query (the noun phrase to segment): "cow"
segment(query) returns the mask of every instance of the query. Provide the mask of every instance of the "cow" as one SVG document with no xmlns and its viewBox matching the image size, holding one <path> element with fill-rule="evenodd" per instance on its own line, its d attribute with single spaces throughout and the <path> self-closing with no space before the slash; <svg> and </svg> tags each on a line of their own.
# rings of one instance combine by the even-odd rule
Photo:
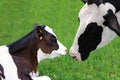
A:
<svg viewBox="0 0 120 80">
<path fill-rule="evenodd" d="M 82 61 L 86 60 L 89 56 L 91 51 L 93 51 L 106 45 L 113 40 L 116 36 L 116 35 L 120 36 L 120 0 L 81 0 L 85 3 L 84 5 L 80 11 L 78 15 L 78 18 L 80 22 L 80 25 L 78 29 L 73 43 L 70 49 L 70 54 L 72 58 L 78 61 Z"/>
<path fill-rule="evenodd" d="M 0 80 L 52 80 L 47 76 L 39 76 L 37 69 L 38 63 L 42 60 L 46 58 L 54 58 L 58 56 L 65 55 L 67 50 L 66 49 L 66 48 L 62 43 L 57 40 L 57 37 L 51 28 L 46 25 L 43 25 L 39 26 L 36 24 L 35 23 L 34 29 L 26 35 L 20 39 L 10 44 L 6 45 L 0 46 Z"/>
</svg>

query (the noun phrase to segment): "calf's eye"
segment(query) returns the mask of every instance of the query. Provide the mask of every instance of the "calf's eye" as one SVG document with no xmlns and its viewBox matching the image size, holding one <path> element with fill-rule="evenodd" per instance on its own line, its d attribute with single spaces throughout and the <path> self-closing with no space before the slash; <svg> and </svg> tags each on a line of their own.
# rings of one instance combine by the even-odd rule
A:
<svg viewBox="0 0 120 80">
<path fill-rule="evenodd" d="M 55 36 L 52 36 L 50 40 L 53 44 L 54 43 L 58 41 L 57 40 Z"/>
</svg>

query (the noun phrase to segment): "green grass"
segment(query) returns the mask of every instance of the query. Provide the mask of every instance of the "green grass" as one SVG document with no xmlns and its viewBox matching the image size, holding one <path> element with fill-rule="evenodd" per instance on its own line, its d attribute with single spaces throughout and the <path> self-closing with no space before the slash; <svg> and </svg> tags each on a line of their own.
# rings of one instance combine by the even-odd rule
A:
<svg viewBox="0 0 120 80">
<path fill-rule="evenodd" d="M 46 75 L 50 76 L 53 80 L 120 80 L 120 51 L 120 47 L 119 42 L 120 44 L 120 40 L 118 37 L 114 40 L 108 45 L 96 51 L 93 51 L 90 56 L 86 61 L 82 62 L 77 62 L 72 59 L 69 55 L 69 49 L 72 44 L 75 34 L 79 25 L 78 18 L 77 20 L 78 13 L 83 4 L 78 0 L 0 0 L 0 45 L 2 45 L 7 44 L 19 39 L 21 37 L 33 29 L 34 22 L 35 23 L 42 24 L 46 24 L 50 26 L 54 31 L 58 37 L 58 38 L 68 49 L 67 55 L 62 57 L 56 58 L 52 60 L 50 59 L 45 60 L 40 63 L 38 68 L 40 73 L 40 75 Z"/>
</svg>

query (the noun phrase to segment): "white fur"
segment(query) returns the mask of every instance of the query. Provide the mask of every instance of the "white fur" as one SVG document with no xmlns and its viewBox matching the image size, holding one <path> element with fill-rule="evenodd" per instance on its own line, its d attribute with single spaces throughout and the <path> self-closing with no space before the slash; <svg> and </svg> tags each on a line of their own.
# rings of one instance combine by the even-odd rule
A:
<svg viewBox="0 0 120 80">
<path fill-rule="evenodd" d="M 53 30 L 48 26 L 46 26 L 45 29 L 47 31 L 55 36 L 57 35 L 53 32 Z"/>
<path fill-rule="evenodd" d="M 78 17 L 80 18 L 80 25 L 76 34 L 73 44 L 70 49 L 70 55 L 72 56 L 76 56 L 77 58 L 77 60 L 81 60 L 80 53 L 78 51 L 78 37 L 83 33 L 84 33 L 85 30 L 88 24 L 92 22 L 96 22 L 98 25 L 103 27 L 102 40 L 98 46 L 96 47 L 99 48 L 100 48 L 106 45 L 112 40 L 115 38 L 116 34 L 116 33 L 107 27 L 104 26 L 103 23 L 105 21 L 103 17 L 106 13 L 107 15 L 107 12 L 110 8 L 113 12 L 114 14 L 115 12 L 115 8 L 112 4 L 108 3 L 104 3 L 106 4 L 102 4 L 98 7 L 97 8 L 96 4 L 93 4 L 89 5 L 85 4 L 79 13 Z M 116 15 L 118 19 L 120 25 L 120 13 L 119 11 Z"/>
<path fill-rule="evenodd" d="M 100 48 L 106 45 L 116 37 L 116 33 L 108 28 L 109 27 L 105 27 L 102 34 L 102 39 L 101 43 L 96 47 L 99 48 Z"/>
<path fill-rule="evenodd" d="M 8 50 L 8 47 L 4 46 L 0 46 L 0 63 L 2 66 L 3 67 L 5 76 L 5 80 L 20 80 L 18 77 L 17 72 L 17 68 Z"/>
<path fill-rule="evenodd" d="M 33 80 L 52 80 L 47 76 L 41 76 L 39 77 L 32 77 Z"/>
<path fill-rule="evenodd" d="M 38 77 L 39 76 L 39 72 L 37 70 L 36 74 L 33 70 L 29 75 L 33 77 Z"/>
</svg>

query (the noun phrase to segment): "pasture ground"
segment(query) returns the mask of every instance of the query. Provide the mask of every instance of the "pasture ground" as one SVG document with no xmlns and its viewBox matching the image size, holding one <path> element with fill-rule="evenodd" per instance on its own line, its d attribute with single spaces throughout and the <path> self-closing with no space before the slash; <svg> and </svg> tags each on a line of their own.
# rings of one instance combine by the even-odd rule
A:
<svg viewBox="0 0 120 80">
<path fill-rule="evenodd" d="M 79 1 L 81 0 L 0 0 L 0 45 L 8 44 L 19 39 L 21 37 L 26 34 L 33 29 L 34 22 L 35 23 L 42 24 L 46 24 L 53 28 L 55 33 L 57 34 L 58 38 L 68 49 L 67 55 L 62 57 L 56 58 L 52 60 L 50 59 L 45 60 L 40 63 L 38 68 L 40 73 L 40 75 L 46 75 L 50 76 L 53 80 L 120 80 L 120 41 L 119 36 L 108 45 L 96 51 L 93 51 L 90 56 L 86 61 L 82 62 L 77 62 L 71 59 L 69 55 L 69 49 L 72 44 L 76 32 L 79 25 L 78 18 L 77 18 L 79 10 L 84 5 Z"/>
</svg>

